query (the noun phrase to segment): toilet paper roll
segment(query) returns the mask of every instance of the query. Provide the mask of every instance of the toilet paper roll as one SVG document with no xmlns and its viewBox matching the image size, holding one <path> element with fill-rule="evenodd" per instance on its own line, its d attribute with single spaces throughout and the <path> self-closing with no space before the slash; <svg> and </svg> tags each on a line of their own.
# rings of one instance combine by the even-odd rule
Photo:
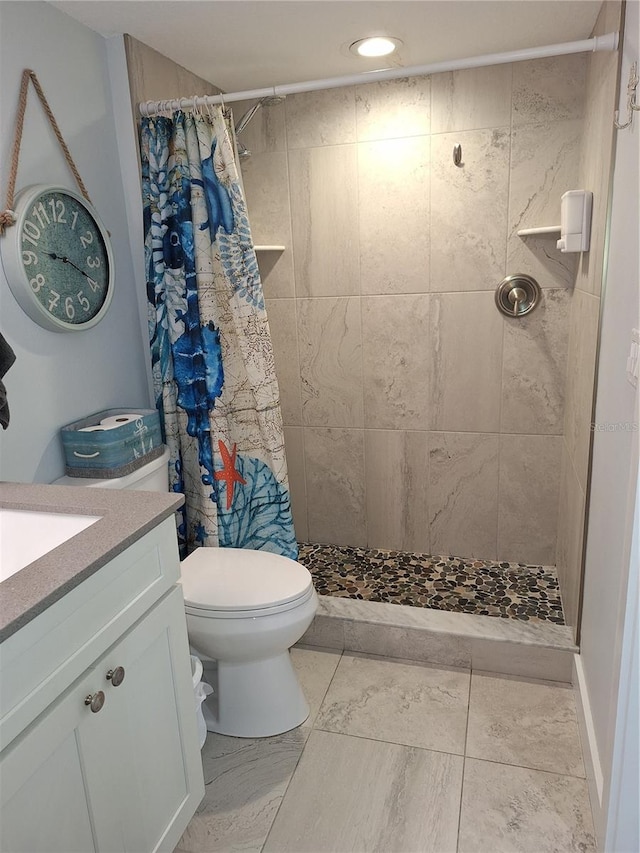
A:
<svg viewBox="0 0 640 853">
<path fill-rule="evenodd" d="M 113 428 L 109 426 L 105 425 L 96 425 L 78 429 L 77 431 L 87 432 L 102 431 Z"/>
<path fill-rule="evenodd" d="M 118 427 L 128 423 L 134 422 L 141 419 L 143 415 L 139 413 L 123 413 L 123 414 L 112 416 L 105 418 L 100 421 L 100 426 Z"/>
</svg>

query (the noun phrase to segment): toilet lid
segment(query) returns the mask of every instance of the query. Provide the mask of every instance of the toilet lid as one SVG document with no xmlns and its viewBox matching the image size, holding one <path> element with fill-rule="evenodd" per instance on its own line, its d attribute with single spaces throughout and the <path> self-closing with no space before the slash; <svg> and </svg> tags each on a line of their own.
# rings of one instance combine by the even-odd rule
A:
<svg viewBox="0 0 640 853">
<path fill-rule="evenodd" d="M 245 611 L 272 607 L 285 604 L 304 596 L 312 589 L 312 579 L 308 570 L 298 562 L 283 556 L 264 551 L 227 548 L 198 548 L 181 563 L 182 587 L 186 606 L 207 610 L 226 611 Z"/>
</svg>

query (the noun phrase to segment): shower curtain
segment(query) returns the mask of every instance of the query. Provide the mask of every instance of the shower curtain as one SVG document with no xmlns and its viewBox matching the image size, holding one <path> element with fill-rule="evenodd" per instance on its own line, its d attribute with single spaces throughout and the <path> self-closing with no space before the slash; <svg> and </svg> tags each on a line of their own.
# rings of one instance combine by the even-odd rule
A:
<svg viewBox="0 0 640 853">
<path fill-rule="evenodd" d="M 171 489 L 186 496 L 178 526 L 178 537 L 182 555 L 200 545 L 266 550 L 296 558 L 297 550 L 290 507 L 281 412 L 271 343 L 260 277 L 228 126 L 220 106 L 201 116 L 179 111 L 169 117 L 144 118 L 140 129 L 149 329 L 154 388 L 170 458 Z"/>
</svg>

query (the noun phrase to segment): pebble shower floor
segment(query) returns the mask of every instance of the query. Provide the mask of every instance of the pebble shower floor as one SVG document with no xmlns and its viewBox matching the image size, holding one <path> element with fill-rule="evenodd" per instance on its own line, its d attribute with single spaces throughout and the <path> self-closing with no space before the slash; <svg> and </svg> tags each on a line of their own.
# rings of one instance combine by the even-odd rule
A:
<svg viewBox="0 0 640 853">
<path fill-rule="evenodd" d="M 444 556 L 433 556 L 407 552 L 321 544 L 299 543 L 299 561 L 310 570 L 318 594 L 450 611 L 525 620 L 542 620 L 565 625 L 558 582 L 554 567 Z"/>
</svg>

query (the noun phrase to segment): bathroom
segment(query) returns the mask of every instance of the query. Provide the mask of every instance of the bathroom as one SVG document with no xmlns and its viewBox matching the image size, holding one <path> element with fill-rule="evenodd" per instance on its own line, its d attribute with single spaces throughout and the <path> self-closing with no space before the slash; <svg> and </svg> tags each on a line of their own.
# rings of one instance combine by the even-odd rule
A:
<svg viewBox="0 0 640 853">
<path fill-rule="evenodd" d="M 586 497 L 593 375 L 599 305 L 594 275 L 603 258 L 605 210 L 598 206 L 609 181 L 608 160 L 599 146 L 613 143 L 600 104 L 599 72 L 589 73 L 585 54 L 546 64 L 545 99 L 526 99 L 533 76 L 495 66 L 461 80 L 465 109 L 438 115 L 434 83 L 431 92 L 431 179 L 420 178 L 422 128 L 393 143 L 372 128 L 370 137 L 355 138 L 345 116 L 376 113 L 370 85 L 326 92 L 320 101 L 300 95 L 258 113 L 241 137 L 251 154 L 242 167 L 255 243 L 285 245 L 283 254 L 260 258 L 281 392 L 297 539 L 548 565 L 555 563 L 557 534 L 564 532 L 558 564 L 568 625 L 577 628 L 581 601 L 582 688 L 590 697 L 601 766 L 611 768 L 616 711 L 598 698 L 616 693 L 620 654 L 611 638 L 622 635 L 628 559 L 624 551 L 628 477 L 633 464 L 632 436 L 617 434 L 618 446 L 627 449 L 626 465 L 612 446 L 621 485 L 615 489 L 603 456 L 591 486 L 591 507 L 621 516 L 616 532 L 594 520 L 596 534 L 581 595 L 582 536 L 579 532 Z M 130 162 L 133 139 L 124 46 L 118 38 L 104 38 L 50 4 L 2 4 L 2 165 L 8 162 L 19 76 L 24 66 L 36 69 L 116 246 L 119 281 L 135 282 L 142 233 L 125 187 L 137 186 L 137 164 Z M 106 320 L 74 341 L 36 329 L 2 287 L 0 327 L 19 357 L 6 380 L 12 405 L 12 428 L 0 436 L 0 476 L 5 481 L 49 483 L 62 473 L 57 431 L 62 424 L 110 405 L 135 406 L 148 399 L 144 319 L 134 287 L 119 289 Z M 579 185 L 587 137 L 594 199 L 594 242 L 587 264 L 553 249 L 547 238 L 519 238 L 517 228 L 557 224 L 560 193 Z M 304 243 L 304 200 L 287 192 L 286 167 L 321 183 L 332 178 L 355 188 L 336 224 L 319 222 L 306 259 L 290 249 Z M 70 181 L 35 100 L 29 102 L 20 170 L 32 182 Z M 192 77 L 139 44 L 129 43 L 140 63 L 133 75 L 142 91 L 132 101 L 206 93 Z M 528 321 L 503 320 L 494 307 L 492 291 L 505 274 L 526 271 L 540 280 L 546 300 Z M 418 228 L 406 239 L 421 258 L 409 270 L 398 222 L 406 209 L 442 214 L 431 221 L 430 250 Z M 423 354 L 400 391 L 381 351 L 400 361 L 414 342 Z M 610 321 L 626 357 L 630 340 L 629 304 L 638 296 L 629 289 L 627 302 Z M 617 401 L 625 398 L 624 378 L 601 421 L 625 421 Z M 385 196 L 385 221 L 356 219 L 376 205 L 376 192 Z M 394 394 L 411 397 L 412 409 L 390 414 Z M 309 110 L 335 135 L 318 141 Z M 415 485 L 407 510 L 398 471 Z M 441 331 L 441 361 L 436 365 L 426 356 Z M 368 240 L 367 267 L 348 249 Z M 460 142 L 466 171 L 454 166 L 450 150 Z M 514 104 L 513 140 L 500 145 L 500 129 L 510 125 Z M 426 95 L 417 80 L 406 87 L 416 102 Z M 624 266 L 616 271 L 623 288 L 635 282 Z M 293 265 L 310 276 L 293 290 Z M 554 169 L 536 172 L 544 148 Z M 356 142 L 368 156 L 354 172 Z M 291 120 L 298 104 L 297 141 L 291 139 Z M 384 265 L 402 270 L 403 288 Z M 489 285 L 475 289 L 478 266 Z M 472 239 L 483 249 L 469 261 Z M 316 252 L 332 264 L 310 264 Z M 534 137 L 544 110 L 545 132 Z M 605 769 L 604 810 L 611 770 Z M 591 381 L 576 369 L 590 364 Z M 621 14 L 615 4 L 607 4 L 607 15 Z M 338 265 L 354 273 L 341 280 Z M 590 36 L 597 10 L 582 37 Z M 499 112 L 509 97 L 509 117 Z M 329 171 L 318 171 L 333 154 Z M 235 104 L 236 121 L 246 106 Z M 59 55 L 71 57 L 62 69 Z M 289 150 L 284 145 L 285 116 Z"/>
</svg>

